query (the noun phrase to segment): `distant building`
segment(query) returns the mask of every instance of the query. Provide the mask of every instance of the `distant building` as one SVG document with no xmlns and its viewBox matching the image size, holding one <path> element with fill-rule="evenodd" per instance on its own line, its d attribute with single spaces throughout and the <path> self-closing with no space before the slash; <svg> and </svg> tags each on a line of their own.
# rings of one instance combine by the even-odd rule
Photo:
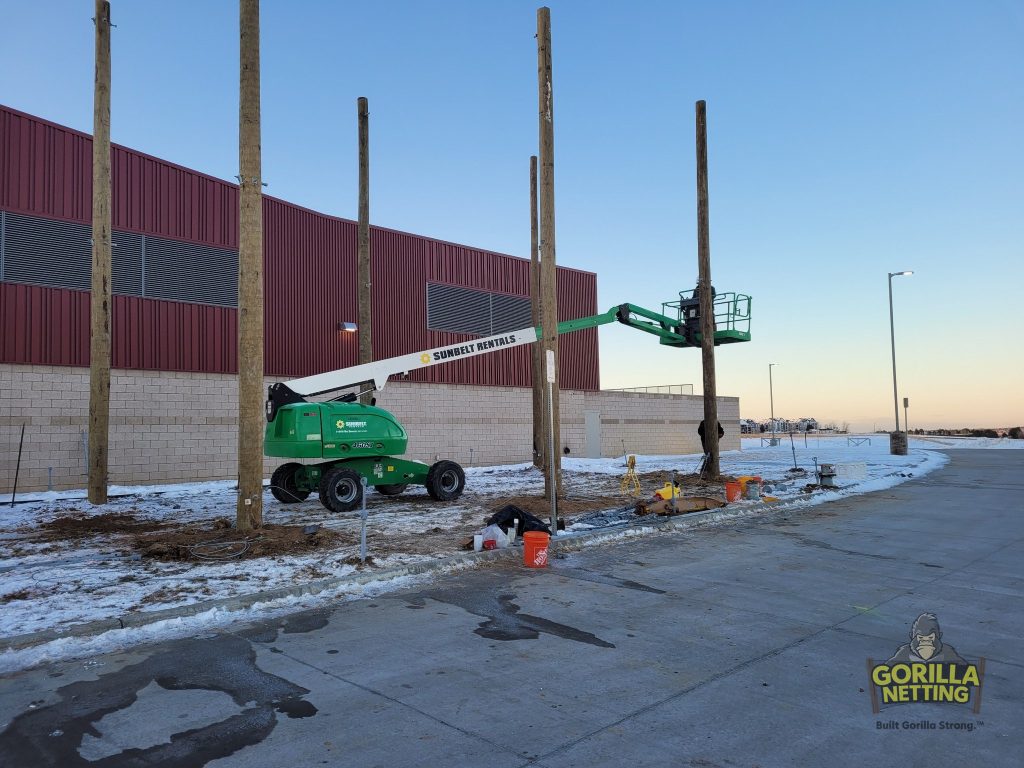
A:
<svg viewBox="0 0 1024 768">
<path fill-rule="evenodd" d="M 818 421 L 813 418 L 802 418 L 797 421 L 779 418 L 765 420 L 759 423 L 749 420 L 752 427 L 749 431 L 765 433 L 812 432 L 819 431 L 820 427 Z"/>
</svg>

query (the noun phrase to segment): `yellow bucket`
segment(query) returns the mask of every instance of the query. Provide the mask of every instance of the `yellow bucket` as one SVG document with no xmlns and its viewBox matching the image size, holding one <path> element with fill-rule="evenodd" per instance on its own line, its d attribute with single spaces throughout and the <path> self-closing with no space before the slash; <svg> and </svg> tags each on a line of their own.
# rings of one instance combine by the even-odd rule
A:
<svg viewBox="0 0 1024 768">
<path fill-rule="evenodd" d="M 682 488 L 677 484 L 673 490 L 672 483 L 668 482 L 663 487 L 655 491 L 654 497 L 665 500 L 669 500 L 674 496 L 682 496 Z"/>
<path fill-rule="evenodd" d="M 747 483 L 754 482 L 761 485 L 763 479 L 759 476 L 740 476 L 737 480 L 740 486 L 741 494 L 745 497 L 747 493 Z"/>
</svg>

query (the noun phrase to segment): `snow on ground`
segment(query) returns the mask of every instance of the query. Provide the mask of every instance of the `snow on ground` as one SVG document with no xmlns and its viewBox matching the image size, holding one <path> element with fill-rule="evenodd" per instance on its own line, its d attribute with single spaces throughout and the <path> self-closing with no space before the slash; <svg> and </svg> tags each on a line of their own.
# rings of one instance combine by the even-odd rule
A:
<svg viewBox="0 0 1024 768">
<path fill-rule="evenodd" d="M 266 494 L 264 522 L 286 525 L 317 523 L 346 534 L 351 543 L 329 551 L 249 560 L 163 562 L 140 557 L 116 534 L 56 541 L 40 539 L 41 525 L 69 515 L 131 514 L 136 520 L 207 526 L 218 518 L 234 519 L 234 482 L 221 482 L 111 488 L 111 501 L 103 507 L 90 507 L 81 491 L 36 494 L 26 503 L 0 507 L 0 638 L 145 612 L 355 573 L 358 565 L 359 513 L 339 516 L 325 510 L 314 497 L 300 504 L 282 505 Z M 781 437 L 778 447 L 763 446 L 761 438 L 743 438 L 743 450 L 727 452 L 721 457 L 722 474 L 762 476 L 781 505 L 799 507 L 886 488 L 936 469 L 948 461 L 941 448 L 1024 447 L 1024 441 L 977 438 L 912 438 L 909 456 L 890 456 L 887 435 L 871 435 L 859 443 L 844 436 Z M 503 497 L 543 495 L 543 476 L 529 464 L 467 468 L 467 490 L 457 502 L 443 504 L 430 501 L 423 488 L 412 488 L 399 498 L 368 495 L 368 543 L 375 570 L 455 555 L 459 541 L 479 527 L 483 512 Z M 16 669 L 54 657 L 90 652 L 221 626 L 229 622 L 347 599 L 402 586 L 404 579 L 369 585 L 346 585 L 322 595 L 273 601 L 245 611 L 213 610 L 139 629 L 104 633 L 108 640 L 64 638 L 34 649 L 0 652 L 0 671 Z M 610 459 L 564 459 L 563 468 L 568 495 L 608 500 L 625 471 L 624 456 Z M 696 469 L 700 456 L 637 456 L 638 474 L 675 470 L 684 475 Z M 804 492 L 804 485 L 813 482 L 814 459 L 839 465 L 838 491 Z M 729 504 L 729 510 L 754 512 L 762 506 L 752 500 Z M 808 472 L 795 480 L 786 473 L 795 464 Z M 424 531 L 435 532 L 423 547 L 415 545 Z M 643 532 L 619 528 L 611 536 L 635 535 Z M 623 497 L 621 507 L 633 501 Z"/>
</svg>

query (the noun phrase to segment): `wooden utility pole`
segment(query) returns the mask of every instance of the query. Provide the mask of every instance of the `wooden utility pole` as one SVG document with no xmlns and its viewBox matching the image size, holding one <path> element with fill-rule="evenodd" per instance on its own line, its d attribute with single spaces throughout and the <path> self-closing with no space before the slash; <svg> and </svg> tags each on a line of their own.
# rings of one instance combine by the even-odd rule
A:
<svg viewBox="0 0 1024 768">
<path fill-rule="evenodd" d="M 263 312 L 263 252 L 260 89 L 260 41 L 259 0 L 240 0 L 239 212 L 238 347 L 238 399 L 239 417 L 238 440 L 238 488 L 236 521 L 239 531 L 262 527 L 264 397 Z"/>
<path fill-rule="evenodd" d="M 358 111 L 359 182 L 358 201 L 358 246 L 357 250 L 358 364 L 373 362 L 371 327 L 372 305 L 371 281 L 372 282 L 369 213 L 369 166 L 368 101 L 364 96 L 357 99 Z M 372 393 L 368 392 L 360 397 L 362 403 L 367 404 L 371 402 Z"/>
<path fill-rule="evenodd" d="M 698 280 L 703 377 L 705 441 L 709 458 L 705 465 L 704 472 L 705 477 L 716 478 L 720 475 L 718 422 L 716 391 L 714 348 L 714 324 L 712 287 L 710 265 L 706 108 L 705 100 L 696 101 L 696 155 L 697 177 L 698 259 Z"/>
<path fill-rule="evenodd" d="M 533 466 L 544 469 L 546 465 L 546 441 L 545 376 L 544 351 L 540 342 L 531 345 L 532 373 L 533 450 Z M 541 308 L 540 267 L 538 249 L 538 215 L 537 211 L 538 199 L 537 156 L 530 156 L 530 216 L 531 238 L 530 279 L 530 290 L 533 327 L 541 326 Z"/>
<path fill-rule="evenodd" d="M 540 172 L 539 198 L 540 212 L 539 245 L 541 304 L 542 347 L 545 354 L 550 350 L 558 360 L 558 322 L 555 236 L 553 96 L 550 9 L 542 6 L 537 12 Z M 553 483 L 557 496 L 561 496 L 561 452 L 559 400 L 559 387 L 557 381 L 551 389 L 551 403 L 544 405 L 553 412 L 547 443 L 554 445 L 553 455 L 546 460 L 545 493 L 550 496 Z"/>
<path fill-rule="evenodd" d="M 105 0 L 95 0 L 95 69 L 94 88 L 92 256 L 91 294 L 90 375 L 88 486 L 88 498 L 91 504 L 106 504 L 107 498 L 109 425 L 109 403 L 111 352 L 111 264 L 112 236 L 111 231 L 110 94 L 111 74 L 110 51 L 110 32 L 111 26 L 110 3 Z"/>
</svg>

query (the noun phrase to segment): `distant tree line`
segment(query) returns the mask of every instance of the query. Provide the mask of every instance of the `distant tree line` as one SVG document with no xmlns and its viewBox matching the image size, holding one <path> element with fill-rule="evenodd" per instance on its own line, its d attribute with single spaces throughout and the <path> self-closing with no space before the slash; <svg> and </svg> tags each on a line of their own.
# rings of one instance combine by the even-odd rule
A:
<svg viewBox="0 0 1024 768">
<path fill-rule="evenodd" d="M 965 428 L 957 429 L 929 429 L 931 430 L 918 429 L 910 430 L 911 434 L 922 435 L 949 436 L 964 436 L 994 438 L 1007 437 L 1011 439 L 1024 439 L 1024 429 L 1020 426 L 1015 426 L 1007 430 L 1003 429 L 998 430 L 994 429 Z"/>
</svg>

